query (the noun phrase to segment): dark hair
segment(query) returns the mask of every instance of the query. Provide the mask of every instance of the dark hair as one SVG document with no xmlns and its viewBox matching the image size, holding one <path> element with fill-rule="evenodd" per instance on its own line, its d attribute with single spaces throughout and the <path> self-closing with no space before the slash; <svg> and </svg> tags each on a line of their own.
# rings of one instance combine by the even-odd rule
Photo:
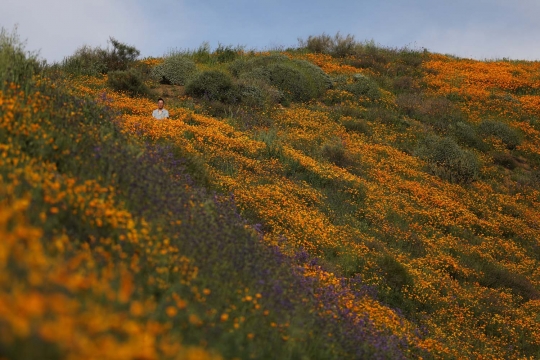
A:
<svg viewBox="0 0 540 360">
<path fill-rule="evenodd" d="M 163 98 L 159 97 L 161 98 L 158 98 L 157 102 L 162 101 L 163 101 L 164 104 L 164 102 Z"/>
</svg>

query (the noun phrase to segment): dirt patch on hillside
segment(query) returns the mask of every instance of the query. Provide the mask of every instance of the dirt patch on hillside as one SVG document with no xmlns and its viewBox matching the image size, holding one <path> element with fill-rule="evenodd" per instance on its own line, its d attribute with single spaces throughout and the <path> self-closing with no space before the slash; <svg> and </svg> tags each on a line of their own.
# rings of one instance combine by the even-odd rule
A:
<svg viewBox="0 0 540 360">
<path fill-rule="evenodd" d="M 154 93 L 156 97 L 162 97 L 166 103 L 168 99 L 178 98 L 185 95 L 185 88 L 184 86 L 176 85 L 158 84 L 155 88 L 152 88 L 152 93 Z"/>
</svg>

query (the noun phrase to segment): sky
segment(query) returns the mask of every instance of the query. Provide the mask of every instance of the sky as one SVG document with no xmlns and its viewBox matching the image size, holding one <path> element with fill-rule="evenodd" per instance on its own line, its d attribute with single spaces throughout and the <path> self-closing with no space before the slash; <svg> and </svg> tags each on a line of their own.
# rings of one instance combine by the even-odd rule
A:
<svg viewBox="0 0 540 360">
<path fill-rule="evenodd" d="M 242 46 L 249 50 L 266 50 L 298 46 L 298 40 L 322 34 L 351 34 L 358 41 L 373 41 L 382 47 L 424 49 L 434 52 L 481 60 L 505 58 L 540 61 L 540 0 L 393 0 L 379 1 L 355 0 L 313 1 L 279 0 L 155 0 L 0 0 L 0 27 L 12 32 L 16 25 L 19 37 L 26 42 L 26 50 L 39 51 L 40 57 L 51 63 L 60 61 L 83 45 L 106 47 L 110 36 L 139 49 L 142 57 L 161 56 L 174 49 L 195 49 L 207 41 L 213 50 L 219 45 Z"/>
</svg>

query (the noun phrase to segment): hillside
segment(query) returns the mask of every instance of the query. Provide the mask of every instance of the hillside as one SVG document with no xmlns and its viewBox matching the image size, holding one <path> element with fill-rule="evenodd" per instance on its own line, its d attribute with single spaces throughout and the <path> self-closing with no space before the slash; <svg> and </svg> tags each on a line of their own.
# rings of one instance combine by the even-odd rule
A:
<svg viewBox="0 0 540 360">
<path fill-rule="evenodd" d="M 314 36 L 299 44 L 298 48 L 267 52 L 246 51 L 230 47 L 173 52 L 161 58 L 138 59 L 137 49 L 112 39 L 112 49 L 82 48 L 60 64 L 46 65 L 23 49 L 15 35 L 2 32 L 0 44 L 0 239 L 0 359 L 60 358 L 139 359 L 298 358 L 540 358 L 540 62 L 512 61 L 476 61 L 409 49 L 389 49 L 340 37 Z M 151 115 L 158 97 L 163 97 L 171 119 L 155 120 Z"/>
</svg>

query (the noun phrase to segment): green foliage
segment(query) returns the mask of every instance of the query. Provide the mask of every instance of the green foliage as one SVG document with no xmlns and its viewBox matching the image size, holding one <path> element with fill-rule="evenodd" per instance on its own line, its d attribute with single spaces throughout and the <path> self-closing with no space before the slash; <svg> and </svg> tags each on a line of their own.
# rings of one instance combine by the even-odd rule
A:
<svg viewBox="0 0 540 360">
<path fill-rule="evenodd" d="M 424 55 L 425 51 L 420 51 L 407 48 L 401 48 L 397 53 L 397 62 L 410 67 L 417 68 L 423 63 L 424 59 Z"/>
<path fill-rule="evenodd" d="M 404 288 L 412 288 L 414 285 L 414 279 L 405 266 L 401 263 L 393 256 L 389 254 L 385 254 L 376 261 L 380 269 L 380 273 L 386 286 L 385 288 L 381 289 L 379 295 L 382 301 L 386 303 L 393 308 L 397 308 L 409 315 L 410 318 L 414 319 L 417 315 L 419 310 L 429 311 L 429 304 L 423 304 L 417 301 L 412 300 L 405 295 Z"/>
<path fill-rule="evenodd" d="M 329 79 L 318 67 L 314 66 L 310 63 L 303 61 L 292 61 L 292 62 L 280 64 L 273 64 L 268 68 L 270 75 L 270 83 L 282 91 L 289 100 L 302 102 L 307 101 L 320 96 L 331 86 Z"/>
<path fill-rule="evenodd" d="M 150 74 L 153 80 L 163 83 L 178 85 L 185 85 L 195 74 L 197 70 L 195 62 L 187 56 L 182 54 L 171 54 L 164 59 L 163 63 L 160 64 L 153 67 Z"/>
<path fill-rule="evenodd" d="M 298 39 L 299 47 L 304 47 L 313 52 L 318 53 L 325 53 L 327 54 L 331 52 L 333 44 L 333 38 L 329 35 L 325 33 L 317 36 L 310 35 L 307 40 Z"/>
<path fill-rule="evenodd" d="M 224 46 L 220 43 L 214 52 L 215 57 L 216 55 L 216 61 L 219 63 L 224 63 L 233 61 L 239 57 L 241 52 L 244 50 L 240 47 L 233 48 L 232 46 Z"/>
<path fill-rule="evenodd" d="M 391 81 L 396 81 L 395 89 L 399 91 L 417 90 L 413 85 L 412 79 L 421 77 L 423 73 L 421 66 L 428 51 L 422 51 L 411 49 L 407 47 L 401 48 L 389 48 L 378 45 L 373 41 L 367 41 L 362 43 L 356 42 L 353 53 L 346 57 L 345 61 L 348 65 L 363 69 L 370 69 Z"/>
<path fill-rule="evenodd" d="M 99 48 L 92 48 L 86 45 L 84 45 L 76 50 L 74 54 L 66 58 L 61 62 L 61 66 L 64 71 L 71 74 L 77 75 L 96 76 L 107 73 L 108 69 L 104 59 L 106 56 L 106 50 Z"/>
<path fill-rule="evenodd" d="M 268 55 L 270 56 L 257 57 L 249 59 L 239 59 L 230 64 L 229 69 L 233 76 L 244 79 L 257 79 L 275 87 L 282 92 L 286 101 L 297 101 L 301 102 L 310 100 L 323 95 L 326 90 L 332 86 L 331 78 L 314 64 L 301 60 L 292 60 L 282 55 Z"/>
<path fill-rule="evenodd" d="M 404 120 L 394 111 L 390 109 L 387 109 L 383 107 L 371 107 L 367 109 L 364 115 L 365 119 L 369 121 L 378 122 L 393 126 L 397 128 L 405 128 L 409 127 L 408 122 Z"/>
<path fill-rule="evenodd" d="M 137 58 L 140 54 L 140 51 L 133 46 L 128 45 L 119 41 L 112 37 L 109 38 L 109 43 L 112 44 L 112 49 L 107 50 L 105 60 L 107 67 L 108 71 L 126 70 Z"/>
<path fill-rule="evenodd" d="M 279 137 L 276 128 L 270 128 L 272 129 L 260 131 L 257 136 L 257 140 L 264 142 L 266 146 L 264 153 L 267 157 L 279 158 L 283 156 L 283 150 L 281 145 L 279 142 Z"/>
<path fill-rule="evenodd" d="M 331 108 L 330 115 L 337 121 L 341 120 L 344 117 L 358 119 L 363 119 L 366 114 L 366 110 L 362 108 L 354 106 L 340 105 L 336 105 Z M 332 102 L 329 103 L 332 104 Z"/>
<path fill-rule="evenodd" d="M 0 32 L 0 90 L 4 90 L 9 83 L 15 83 L 19 85 L 25 90 L 32 84 L 32 79 L 33 75 L 41 71 L 43 65 L 38 59 L 36 54 L 25 51 L 24 44 L 19 38 L 15 30 L 11 33 L 1 27 Z"/>
<path fill-rule="evenodd" d="M 470 183 L 478 178 L 480 170 L 480 163 L 477 157 L 473 152 L 463 149 L 452 139 L 447 137 L 443 138 L 436 136 L 428 136 L 417 151 L 417 155 L 427 161 L 430 171 L 434 174 L 446 180 L 457 183 Z"/>
<path fill-rule="evenodd" d="M 390 62 L 392 58 L 396 56 L 396 50 L 384 48 L 376 45 L 374 41 L 370 41 L 357 45 L 354 56 L 348 57 L 346 61 L 349 65 L 359 68 L 369 68 L 381 73 L 385 72 L 387 66 Z"/>
<path fill-rule="evenodd" d="M 238 102 L 238 94 L 236 93 L 236 89 L 230 76 L 224 72 L 217 70 L 207 70 L 198 74 L 186 84 L 186 94 L 192 96 L 205 99 L 211 101 L 215 100 L 230 103 Z"/>
<path fill-rule="evenodd" d="M 310 52 L 329 54 L 333 56 L 342 58 L 355 53 L 356 48 L 358 45 L 353 35 L 347 34 L 345 37 L 338 32 L 333 37 L 325 33 L 317 36 L 309 36 L 307 40 L 298 39 L 299 47 L 308 49 Z"/>
<path fill-rule="evenodd" d="M 190 54 L 195 62 L 200 63 L 207 63 L 211 62 L 211 51 L 210 44 L 207 42 L 203 42 L 195 51 L 190 53 Z"/>
<path fill-rule="evenodd" d="M 270 83 L 279 89 L 284 92 L 285 97 L 291 101 L 307 101 L 316 96 L 316 89 L 311 86 L 310 79 L 306 76 L 298 69 L 288 64 L 274 64 L 269 67 L 270 77 Z"/>
<path fill-rule="evenodd" d="M 493 136 L 498 138 L 506 145 L 508 149 L 514 149 L 521 143 L 522 139 L 521 134 L 515 129 L 511 127 L 507 124 L 499 121 L 493 120 L 485 120 L 480 123 L 479 128 L 480 132 L 484 135 L 489 136 Z"/>
<path fill-rule="evenodd" d="M 341 123 L 348 131 L 352 131 L 362 133 L 367 135 L 371 135 L 372 131 L 370 127 L 365 120 L 361 119 L 348 118 L 341 121 Z"/>
<path fill-rule="evenodd" d="M 108 41 L 112 46 L 112 48 L 103 49 L 99 47 L 93 48 L 85 45 L 76 50 L 74 54 L 68 57 L 64 58 L 60 65 L 64 71 L 71 74 L 78 75 L 96 76 L 102 74 L 106 74 L 110 71 L 115 71 L 126 70 L 130 67 L 140 54 L 140 51 L 134 47 L 121 42 L 110 36 Z"/>
<path fill-rule="evenodd" d="M 392 256 L 386 253 L 378 262 L 379 266 L 381 269 L 384 278 L 389 287 L 396 290 L 401 290 L 405 286 L 412 286 L 414 282 L 412 276 L 408 272 L 406 268 Z"/>
<path fill-rule="evenodd" d="M 269 54 L 271 55 L 252 57 L 244 57 L 240 58 L 228 65 L 228 68 L 234 77 L 253 77 L 262 78 L 268 81 L 270 76 L 269 68 L 271 65 L 278 64 L 290 63 L 293 61 L 286 56 L 281 54 Z"/>
<path fill-rule="evenodd" d="M 237 83 L 238 90 L 242 103 L 248 106 L 258 108 L 265 108 L 278 103 L 283 100 L 284 94 L 274 87 L 262 80 L 247 77 L 239 80 Z"/>
<path fill-rule="evenodd" d="M 376 82 L 372 79 L 362 74 L 355 74 L 353 77 L 353 82 L 344 86 L 344 90 L 352 93 L 358 96 L 364 96 L 371 100 L 375 100 L 381 98 L 381 93 L 379 87 Z"/>
<path fill-rule="evenodd" d="M 306 76 L 311 78 L 313 82 L 317 89 L 318 96 L 326 90 L 333 87 L 333 83 L 329 75 L 324 72 L 320 67 L 308 61 L 304 60 L 298 60 L 294 59 L 296 60 L 292 60 L 292 64 L 301 70 Z"/>
<path fill-rule="evenodd" d="M 334 164 L 342 167 L 346 166 L 349 162 L 343 142 L 339 139 L 335 139 L 334 141 L 330 141 L 324 144 L 321 149 L 321 156 Z"/>
<path fill-rule="evenodd" d="M 444 97 L 427 97 L 417 93 L 400 93 L 395 100 L 401 113 L 408 116 L 416 119 L 432 127 L 438 134 L 447 134 L 449 130 L 458 122 L 462 122 L 463 116 L 460 110 L 448 99 Z"/>
<path fill-rule="evenodd" d="M 488 147 L 486 145 L 479 136 L 475 128 L 467 123 L 461 122 L 457 122 L 454 127 L 453 131 L 454 135 L 458 141 L 462 144 L 470 147 L 475 148 L 481 151 L 485 151 Z"/>
<path fill-rule="evenodd" d="M 125 92 L 133 96 L 140 95 L 145 95 L 149 94 L 149 90 L 143 81 L 141 74 L 137 70 L 133 69 L 127 70 L 121 70 L 113 71 L 109 72 L 108 77 L 108 85 L 112 87 L 114 90 L 119 91 Z"/>
</svg>

